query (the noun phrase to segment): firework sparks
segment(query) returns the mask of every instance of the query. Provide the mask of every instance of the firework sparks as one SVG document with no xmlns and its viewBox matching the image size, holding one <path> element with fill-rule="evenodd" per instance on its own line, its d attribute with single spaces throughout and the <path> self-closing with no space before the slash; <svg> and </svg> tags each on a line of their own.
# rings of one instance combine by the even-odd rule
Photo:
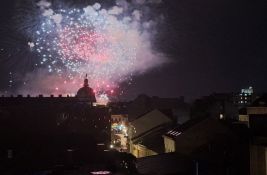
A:
<svg viewBox="0 0 267 175">
<path fill-rule="evenodd" d="M 103 9 L 99 3 L 79 9 L 78 8 L 52 9 L 52 4 L 45 1 L 40 1 L 37 5 L 42 8 L 38 9 L 42 11 L 40 27 L 36 30 L 32 40 L 28 43 L 31 49 L 38 53 L 40 61 L 37 67 L 41 67 L 47 70 L 50 74 L 54 76 L 53 79 L 58 79 L 54 85 L 54 92 L 62 91 L 66 93 L 71 94 L 79 85 L 77 81 L 84 77 L 85 73 L 88 73 L 90 86 L 93 88 L 99 99 L 108 98 L 108 96 L 116 94 L 115 90 L 121 82 L 132 81 L 132 75 L 144 72 L 150 68 L 162 63 L 162 58 L 153 52 L 151 48 L 149 29 L 146 24 L 150 22 L 141 22 L 141 13 L 136 9 L 129 15 L 124 14 L 125 9 L 119 6 L 115 6 L 108 9 Z M 76 88 L 65 88 L 70 86 Z"/>
</svg>

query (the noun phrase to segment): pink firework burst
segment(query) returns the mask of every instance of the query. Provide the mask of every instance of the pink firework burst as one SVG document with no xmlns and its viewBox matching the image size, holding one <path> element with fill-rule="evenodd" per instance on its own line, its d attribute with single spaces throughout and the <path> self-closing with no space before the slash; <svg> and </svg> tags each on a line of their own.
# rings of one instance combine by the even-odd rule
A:
<svg viewBox="0 0 267 175">
<path fill-rule="evenodd" d="M 106 46 L 108 40 L 106 39 L 104 35 L 101 34 L 94 31 L 94 30 L 79 26 L 75 25 L 77 26 L 66 27 L 63 29 L 59 31 L 59 52 L 65 60 L 66 59 L 72 59 L 90 61 L 103 61 L 107 59 L 108 58 L 106 54 L 104 54 L 106 49 L 105 48 L 105 44 Z"/>
</svg>

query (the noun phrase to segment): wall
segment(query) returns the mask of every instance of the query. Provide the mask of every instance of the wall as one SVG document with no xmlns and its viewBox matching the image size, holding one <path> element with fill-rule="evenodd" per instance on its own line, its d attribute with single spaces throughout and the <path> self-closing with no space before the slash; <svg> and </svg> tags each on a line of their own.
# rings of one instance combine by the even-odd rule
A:
<svg viewBox="0 0 267 175">
<path fill-rule="evenodd" d="M 150 156 L 155 155 L 157 155 L 157 153 L 151 150 L 140 144 L 133 144 L 132 147 L 132 152 L 131 152 L 134 156 L 138 158 Z"/>
<path fill-rule="evenodd" d="M 172 139 L 166 136 L 163 136 L 164 139 L 165 153 L 174 152 L 175 152 L 175 141 Z"/>
<path fill-rule="evenodd" d="M 267 107 L 247 107 L 247 113 L 248 115 L 253 114 L 267 114 Z"/>
<path fill-rule="evenodd" d="M 266 170 L 267 164 L 267 147 L 255 145 L 251 145 L 250 148 L 250 174 L 253 175 L 267 175 L 267 168 Z"/>
</svg>

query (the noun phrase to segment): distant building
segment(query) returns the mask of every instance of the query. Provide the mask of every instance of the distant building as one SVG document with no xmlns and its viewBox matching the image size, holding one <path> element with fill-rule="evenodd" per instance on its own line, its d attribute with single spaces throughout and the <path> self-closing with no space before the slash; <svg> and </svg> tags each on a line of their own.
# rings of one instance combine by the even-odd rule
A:
<svg viewBox="0 0 267 175">
<path fill-rule="evenodd" d="M 84 79 L 84 86 L 77 93 L 76 97 L 64 97 L 60 95 L 56 97 L 52 95 L 49 98 L 42 95 L 35 97 L 28 96 L 24 97 L 20 95 L 16 97 L 0 97 L 0 133 L 1 143 L 0 150 L 1 154 L 0 163 L 2 165 L 14 166 L 20 164 L 22 169 L 38 166 L 43 168 L 57 164 L 66 164 L 75 163 L 88 160 L 93 153 L 97 151 L 108 149 L 110 144 L 110 114 L 108 108 L 104 106 L 93 106 L 96 100 L 93 90 L 89 87 L 87 78 Z"/>
<path fill-rule="evenodd" d="M 111 148 L 115 149 L 122 152 L 128 152 L 128 129 L 129 125 L 128 120 L 128 116 L 126 115 L 111 115 Z"/>
<path fill-rule="evenodd" d="M 139 95 L 137 98 L 127 104 L 127 113 L 129 118 L 129 122 L 134 120 L 138 117 L 152 110 L 157 109 L 164 111 L 169 113 L 177 123 L 182 123 L 188 120 L 189 120 L 190 114 L 190 106 L 184 101 L 184 97 L 174 98 L 167 98 L 155 97 L 157 96 L 150 97 L 146 95 Z"/>
<path fill-rule="evenodd" d="M 245 107 L 250 105 L 256 98 L 256 96 L 254 92 L 252 87 L 248 87 L 250 88 L 242 89 L 241 89 L 240 93 L 238 93 L 234 94 L 234 104 L 235 104 L 240 107 Z"/>
<path fill-rule="evenodd" d="M 194 102 L 191 107 L 191 118 L 196 118 L 200 117 L 201 118 L 206 117 L 210 117 L 219 119 L 224 120 L 237 120 L 238 118 L 238 106 L 234 104 L 233 99 L 233 94 L 231 93 L 214 93 L 208 96 L 205 96 L 194 101 Z"/>
<path fill-rule="evenodd" d="M 129 114 L 128 109 L 129 103 L 131 102 L 109 102 L 107 105 L 109 109 L 111 114 L 114 115 L 127 115 Z"/>
<path fill-rule="evenodd" d="M 80 101 L 84 101 L 90 103 L 90 105 L 93 105 L 94 102 L 95 104 L 96 100 L 95 94 L 93 90 L 93 89 L 89 87 L 88 78 L 87 80 L 87 75 L 86 73 L 86 78 L 84 80 L 84 86 L 78 90 L 76 97 L 79 98 Z"/>
<path fill-rule="evenodd" d="M 111 115 L 111 145 L 112 149 L 115 149 L 121 152 L 129 152 L 129 147 L 128 132 L 129 126 L 127 106 L 128 102 L 109 102 L 108 105 L 109 111 Z"/>
</svg>

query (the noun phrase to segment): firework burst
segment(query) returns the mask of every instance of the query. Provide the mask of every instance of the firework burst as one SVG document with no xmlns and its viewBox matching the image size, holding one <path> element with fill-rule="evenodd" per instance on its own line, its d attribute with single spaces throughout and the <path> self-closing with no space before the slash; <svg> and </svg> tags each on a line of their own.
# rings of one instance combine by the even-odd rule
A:
<svg viewBox="0 0 267 175">
<path fill-rule="evenodd" d="M 145 21 L 141 22 L 141 11 L 131 9 L 131 13 L 121 6 L 114 6 L 108 9 L 103 9 L 99 3 L 81 8 L 59 8 L 53 9 L 52 4 L 46 1 L 41 1 L 37 3 L 40 11 L 39 22 L 39 27 L 35 29 L 31 39 L 28 44 L 32 51 L 39 55 L 40 60 L 36 67 L 41 68 L 43 73 L 45 69 L 50 78 L 49 79 L 50 86 L 48 92 L 53 93 L 72 94 L 80 85 L 81 80 L 88 72 L 90 85 L 95 91 L 98 97 L 109 96 L 115 93 L 118 88 L 120 83 L 127 81 L 129 83 L 132 79 L 132 75 L 144 72 L 150 68 L 155 66 L 163 62 L 162 57 L 151 49 L 151 32 L 148 32 L 151 28 L 152 21 L 147 22 Z"/>
</svg>

